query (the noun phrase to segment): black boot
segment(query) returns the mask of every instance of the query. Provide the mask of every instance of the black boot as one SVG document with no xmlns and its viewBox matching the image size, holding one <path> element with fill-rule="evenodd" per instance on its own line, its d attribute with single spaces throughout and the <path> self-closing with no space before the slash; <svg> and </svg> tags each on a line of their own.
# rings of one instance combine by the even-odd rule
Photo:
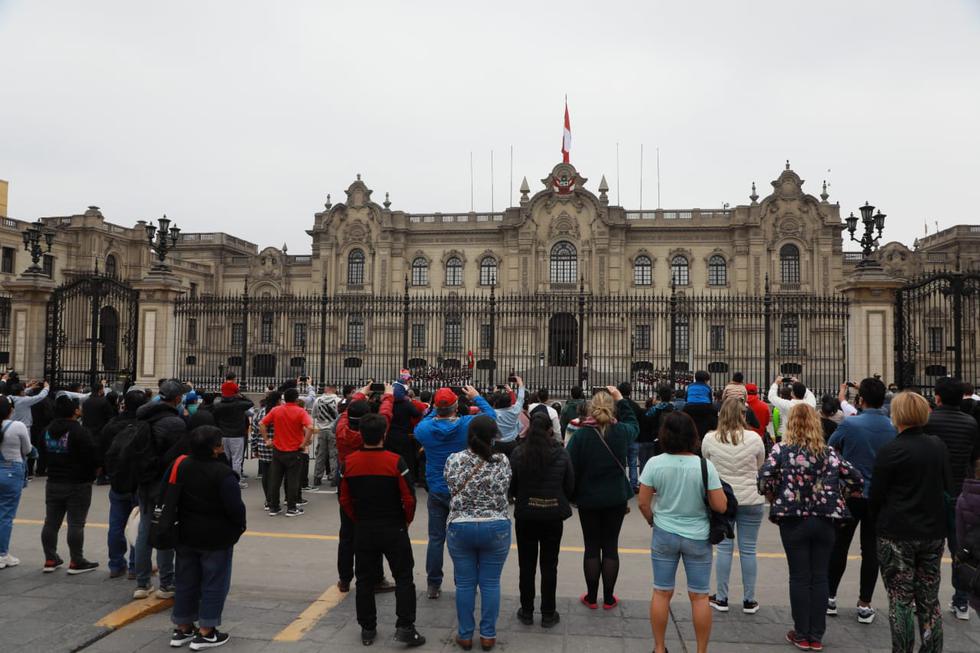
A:
<svg viewBox="0 0 980 653">
<path fill-rule="evenodd" d="M 426 640 L 413 626 L 408 628 L 397 628 L 395 636 L 395 640 L 405 644 L 409 647 L 417 647 L 425 644 Z"/>
</svg>

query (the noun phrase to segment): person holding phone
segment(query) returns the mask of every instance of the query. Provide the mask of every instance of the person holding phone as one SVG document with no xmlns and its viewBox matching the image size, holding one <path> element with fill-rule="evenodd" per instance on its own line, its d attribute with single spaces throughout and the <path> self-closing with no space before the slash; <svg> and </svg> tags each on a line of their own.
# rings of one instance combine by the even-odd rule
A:
<svg viewBox="0 0 980 653">
<path fill-rule="evenodd" d="M 260 432 L 267 446 L 272 447 L 273 455 L 269 471 L 268 489 L 269 515 L 274 516 L 280 514 L 280 498 L 279 489 L 285 477 L 286 498 L 287 506 L 286 517 L 295 517 L 304 515 L 303 509 L 297 505 L 300 499 L 300 478 L 302 471 L 302 451 L 312 442 L 313 426 L 312 418 L 300 403 L 299 391 L 294 387 L 286 390 L 283 395 L 284 404 L 271 408 L 260 423 Z M 268 428 L 271 424 L 275 430 L 275 441 L 268 437 Z"/>
</svg>

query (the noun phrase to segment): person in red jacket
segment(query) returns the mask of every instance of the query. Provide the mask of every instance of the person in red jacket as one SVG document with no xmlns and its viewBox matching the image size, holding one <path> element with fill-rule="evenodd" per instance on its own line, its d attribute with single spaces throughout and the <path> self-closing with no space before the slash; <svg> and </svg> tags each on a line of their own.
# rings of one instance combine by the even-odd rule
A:
<svg viewBox="0 0 980 653">
<path fill-rule="evenodd" d="M 336 442 L 339 468 L 343 470 L 348 457 L 362 448 L 364 444 L 360 428 L 360 421 L 371 414 L 371 407 L 367 397 L 371 386 L 367 385 L 353 394 L 347 408 L 339 417 L 336 424 Z M 338 550 L 338 589 L 342 592 L 348 592 L 355 575 L 354 524 L 341 505 Z M 387 384 L 378 413 L 390 425 L 393 412 L 393 387 Z M 378 578 L 382 578 L 374 590 L 380 592 L 395 591 L 395 585 L 383 578 L 383 569 L 378 558 Z"/>
<path fill-rule="evenodd" d="M 750 429 L 759 434 L 766 446 L 767 451 L 771 448 L 772 444 L 767 434 L 767 429 L 771 419 L 771 414 L 768 405 L 760 399 L 757 384 L 750 383 L 746 385 L 748 407 L 756 417 L 759 424 L 758 428 L 750 425 Z"/>
<path fill-rule="evenodd" d="M 416 502 L 407 464 L 400 455 L 384 449 L 384 440 L 389 427 L 389 420 L 382 415 L 368 414 L 358 419 L 363 446 L 360 450 L 349 454 L 341 465 L 341 481 L 339 491 L 339 501 L 343 511 L 354 524 L 354 546 L 356 557 L 356 618 L 362 629 L 362 644 L 371 645 L 377 636 L 377 611 L 375 596 L 382 556 L 387 559 L 395 580 L 396 620 L 395 640 L 412 647 L 421 646 L 426 641 L 415 628 L 416 606 L 416 592 L 413 578 L 414 560 L 407 530 L 414 518 Z"/>
</svg>

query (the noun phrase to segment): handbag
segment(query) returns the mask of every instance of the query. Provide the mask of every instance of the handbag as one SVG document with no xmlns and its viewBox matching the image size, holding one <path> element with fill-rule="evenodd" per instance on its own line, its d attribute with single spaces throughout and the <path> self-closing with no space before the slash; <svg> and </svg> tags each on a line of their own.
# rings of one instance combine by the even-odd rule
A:
<svg viewBox="0 0 980 653">
<path fill-rule="evenodd" d="M 700 462 L 703 490 L 703 501 L 708 511 L 710 524 L 709 531 L 709 542 L 713 545 L 717 545 L 725 539 L 734 539 L 734 527 L 733 522 L 738 503 L 731 485 L 724 481 L 720 482 L 727 499 L 726 513 L 717 513 L 711 508 L 707 493 L 707 461 L 702 457 Z"/>
<path fill-rule="evenodd" d="M 629 474 L 627 470 L 613 451 L 606 441 L 606 440 L 597 429 L 593 428 L 593 430 L 610 455 L 624 474 L 623 478 L 626 486 L 629 498 L 635 495 L 629 478 Z M 625 514 L 629 514 L 631 510 L 630 506 L 627 503 L 625 510 Z"/>
<path fill-rule="evenodd" d="M 139 523 L 141 515 L 138 504 L 132 510 L 128 518 L 124 531 L 125 536 L 128 546 L 133 547 L 137 541 L 139 528 Z"/>
<path fill-rule="evenodd" d="M 171 468 L 167 481 L 161 490 L 159 499 L 152 512 L 149 535 L 149 543 L 154 549 L 165 550 L 174 549 L 178 543 L 179 535 L 179 516 L 177 507 L 179 503 L 182 489 L 182 485 L 178 479 L 178 469 L 180 465 L 188 456 L 182 455 L 177 457 Z"/>
</svg>

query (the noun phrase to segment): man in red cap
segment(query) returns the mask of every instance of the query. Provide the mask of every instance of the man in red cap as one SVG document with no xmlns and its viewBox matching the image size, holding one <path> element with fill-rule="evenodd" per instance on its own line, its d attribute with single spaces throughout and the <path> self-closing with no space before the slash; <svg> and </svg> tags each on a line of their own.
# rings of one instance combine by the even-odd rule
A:
<svg viewBox="0 0 980 653">
<path fill-rule="evenodd" d="M 749 383 L 745 385 L 747 393 L 747 406 L 756 417 L 759 427 L 749 427 L 759 434 L 766 446 L 767 452 L 771 447 L 771 442 L 767 434 L 767 429 L 771 419 L 771 414 L 768 405 L 760 399 L 757 384 Z"/>
<path fill-rule="evenodd" d="M 427 585 L 427 596 L 431 599 L 439 599 L 443 577 L 444 546 L 450 502 L 450 493 L 444 477 L 444 470 L 447 459 L 452 454 L 466 449 L 469 424 L 475 415 L 458 416 L 457 409 L 459 397 L 452 389 L 443 387 L 436 392 L 433 400 L 434 408 L 415 428 L 415 437 L 426 450 L 426 477 L 428 485 L 428 543 L 426 561 Z M 496 419 L 495 411 L 473 386 L 465 386 L 461 391 L 478 409 L 480 414 L 485 414 Z"/>
<path fill-rule="evenodd" d="M 214 402 L 212 411 L 217 425 L 223 432 L 223 447 L 234 471 L 241 477 L 243 473 L 243 467 L 245 448 L 245 439 L 249 429 L 248 413 L 254 406 L 253 402 L 239 393 L 239 387 L 234 374 L 229 374 L 221 387 L 221 399 Z M 240 487 L 246 488 L 248 484 L 241 480 Z"/>
</svg>

